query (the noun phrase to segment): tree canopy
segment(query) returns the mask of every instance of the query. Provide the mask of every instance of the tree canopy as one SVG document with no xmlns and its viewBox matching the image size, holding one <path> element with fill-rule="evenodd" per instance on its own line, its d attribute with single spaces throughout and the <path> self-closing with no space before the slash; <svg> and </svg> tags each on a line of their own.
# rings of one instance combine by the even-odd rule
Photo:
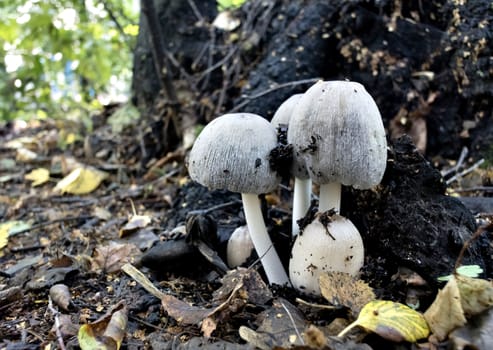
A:
<svg viewBox="0 0 493 350">
<path fill-rule="evenodd" d="M 139 13 L 137 0 L 87 0 L 83 1 L 67 0 L 13 0 L 2 4 L 0 8 L 0 57 L 4 58 L 0 63 L 0 120 L 8 120 L 16 118 L 53 117 L 76 115 L 87 115 L 91 110 L 100 106 L 105 99 L 119 100 L 129 88 L 132 63 L 132 50 L 138 30 L 138 17 Z"/>
</svg>

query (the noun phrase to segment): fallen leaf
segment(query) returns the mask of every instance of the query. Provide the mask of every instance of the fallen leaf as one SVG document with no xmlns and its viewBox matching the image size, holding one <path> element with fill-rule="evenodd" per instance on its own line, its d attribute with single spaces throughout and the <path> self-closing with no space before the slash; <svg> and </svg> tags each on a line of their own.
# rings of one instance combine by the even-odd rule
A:
<svg viewBox="0 0 493 350">
<path fill-rule="evenodd" d="M 122 301 L 112 310 L 101 318 L 94 322 L 87 324 L 81 326 L 78 333 L 78 337 L 79 345 L 82 350 L 90 350 L 95 349 L 108 350 L 119 349 L 124 336 L 128 321 L 127 314 L 127 310 Z"/>
<path fill-rule="evenodd" d="M 33 170 L 29 173 L 23 177 L 27 180 L 33 181 L 31 185 L 33 187 L 35 187 L 45 183 L 49 181 L 50 177 L 50 173 L 48 169 L 44 168 L 38 168 Z"/>
<path fill-rule="evenodd" d="M 256 321 L 261 323 L 256 331 L 245 326 L 241 326 L 239 330 L 240 337 L 254 347 L 262 349 L 285 348 L 289 348 L 294 345 L 302 345 L 303 341 L 301 333 L 306 327 L 308 323 L 300 311 L 286 300 L 280 298 L 273 301 L 272 306 L 259 314 Z"/>
<path fill-rule="evenodd" d="M 102 181 L 108 177 L 108 174 L 102 171 L 89 167 L 79 167 L 74 170 L 68 175 L 58 182 L 54 189 L 55 192 L 75 194 L 87 194 L 93 191 L 100 185 Z"/>
<path fill-rule="evenodd" d="M 120 229 L 119 233 L 119 237 L 121 238 L 139 229 L 144 228 L 151 222 L 151 217 L 150 217 L 146 215 L 132 215 L 131 217 L 125 226 Z"/>
<path fill-rule="evenodd" d="M 357 325 L 369 331 L 371 331 L 388 340 L 396 342 L 406 341 L 413 343 L 421 339 L 426 338 L 429 334 L 430 330 L 426 321 L 422 314 L 414 310 L 403 304 L 395 302 L 382 300 L 378 300 L 370 302 L 363 307 L 357 319 L 342 331 L 338 336 L 343 336 L 351 329 Z"/>
<path fill-rule="evenodd" d="M 493 306 L 493 282 L 482 279 L 474 278 L 462 275 L 454 276 L 457 281 L 457 285 L 459 290 L 461 303 L 466 318 L 479 314 Z"/>
<path fill-rule="evenodd" d="M 30 228 L 31 226 L 30 224 L 24 221 L 14 220 L 13 221 L 9 221 L 2 223 L 0 223 L 0 250 L 2 250 L 8 243 L 8 237 L 16 234 Z"/>
<path fill-rule="evenodd" d="M 340 272 L 328 272 L 330 273 L 323 274 L 318 278 L 322 296 L 331 304 L 337 306 L 344 306 L 350 309 L 355 319 L 365 305 L 376 298 L 372 288 L 365 282 L 349 274 Z"/>
<path fill-rule="evenodd" d="M 493 349 L 493 309 L 490 309 L 478 315 L 470 322 L 463 326 L 456 329 L 449 334 L 449 347 L 456 349 Z"/>
<path fill-rule="evenodd" d="M 470 277 L 478 277 L 483 271 L 483 269 L 478 265 L 465 265 L 461 266 L 456 269 L 456 273 L 462 275 Z M 441 282 L 445 282 L 449 281 L 452 277 L 454 275 L 448 275 L 446 276 L 442 276 L 437 278 L 437 280 Z"/>
<path fill-rule="evenodd" d="M 140 251 L 134 244 L 123 244 L 114 242 L 110 242 L 108 245 L 95 248 L 94 255 L 91 264 L 91 270 L 96 272 L 103 271 L 110 273 L 118 272 L 124 264 L 131 262 L 142 253 Z"/>
<path fill-rule="evenodd" d="M 216 327 L 218 320 L 224 320 L 240 310 L 248 302 L 254 304 L 252 300 L 265 300 L 265 292 L 255 291 L 259 285 L 254 282 L 261 279 L 256 270 L 251 270 L 243 269 L 235 275 L 239 278 L 224 279 L 223 284 L 224 288 L 220 289 L 214 293 L 214 307 L 207 308 L 191 305 L 173 296 L 164 293 L 154 286 L 144 274 L 130 264 L 125 264 L 121 269 L 135 280 L 145 289 L 150 293 L 160 299 L 164 310 L 179 323 L 183 325 L 198 325 L 205 321 L 206 323 L 202 329 L 205 334 L 212 334 Z M 252 299 L 250 299 L 250 291 L 252 295 Z M 234 275 L 228 273 L 230 277 Z"/>
<path fill-rule="evenodd" d="M 456 278 L 452 277 L 447 283 L 443 289 L 439 291 L 434 301 L 424 314 L 424 316 L 432 332 L 439 341 L 444 340 L 451 331 L 456 328 L 463 325 L 467 322 L 464 313 L 461 303 L 461 298 Z"/>
<path fill-rule="evenodd" d="M 18 148 L 16 151 L 16 160 L 20 162 L 29 162 L 34 161 L 38 157 L 37 153 L 34 152 L 26 148 Z"/>
</svg>

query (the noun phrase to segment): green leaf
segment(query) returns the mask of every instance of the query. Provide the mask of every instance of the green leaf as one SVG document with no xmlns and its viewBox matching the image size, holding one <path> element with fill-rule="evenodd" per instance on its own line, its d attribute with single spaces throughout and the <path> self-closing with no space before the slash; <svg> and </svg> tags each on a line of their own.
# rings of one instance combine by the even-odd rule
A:
<svg viewBox="0 0 493 350">
<path fill-rule="evenodd" d="M 461 275 L 469 277 L 474 278 L 478 277 L 483 271 L 483 269 L 478 265 L 464 265 L 457 268 L 456 272 Z M 451 279 L 452 275 L 448 275 L 446 276 L 442 276 L 437 278 L 438 281 L 443 282 L 449 281 Z"/>
</svg>

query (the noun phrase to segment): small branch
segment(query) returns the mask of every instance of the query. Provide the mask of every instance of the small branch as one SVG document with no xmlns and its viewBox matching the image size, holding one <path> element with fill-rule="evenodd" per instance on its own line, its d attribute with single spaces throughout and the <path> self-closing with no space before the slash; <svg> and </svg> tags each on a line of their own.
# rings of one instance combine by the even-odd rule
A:
<svg viewBox="0 0 493 350">
<path fill-rule="evenodd" d="M 458 160 L 456 164 L 452 167 L 446 170 L 442 170 L 441 173 L 442 177 L 446 177 L 451 174 L 458 171 L 459 169 L 462 165 L 469 152 L 467 147 L 464 147 L 462 150 Z"/>
<path fill-rule="evenodd" d="M 246 100 L 236 106 L 228 112 L 235 112 L 247 105 L 254 100 L 268 94 L 281 89 L 294 86 L 308 84 L 312 84 L 321 79 L 319 78 L 309 78 L 311 79 L 306 79 L 288 82 L 277 85 L 269 89 L 263 91 L 254 95 L 248 96 L 244 96 L 245 99 Z"/>
<path fill-rule="evenodd" d="M 493 231 L 493 223 L 489 223 L 487 224 L 482 226 L 477 229 L 474 233 L 463 245 L 456 261 L 454 269 L 454 274 L 456 273 L 457 269 L 462 263 L 463 258 L 466 251 L 470 246 L 472 242 L 479 238 L 483 233 L 488 232 L 492 233 Z"/>
<path fill-rule="evenodd" d="M 65 350 L 66 348 L 63 341 L 63 337 L 60 330 L 61 324 L 60 326 L 59 316 L 59 312 L 53 307 L 53 303 L 51 297 L 49 297 L 48 310 L 53 314 L 55 322 L 55 331 L 58 343 L 61 350 Z"/>
<path fill-rule="evenodd" d="M 305 345 L 305 342 L 301 334 L 298 329 L 298 328 L 290 311 L 289 310 L 282 301 L 280 303 L 283 308 L 287 314 L 292 324 L 296 334 L 302 345 Z"/>
<path fill-rule="evenodd" d="M 447 186 L 448 185 L 453 182 L 463 177 L 471 172 L 477 168 L 482 164 L 484 163 L 484 159 L 481 159 L 475 163 L 470 167 L 455 175 L 446 181 Z"/>
</svg>

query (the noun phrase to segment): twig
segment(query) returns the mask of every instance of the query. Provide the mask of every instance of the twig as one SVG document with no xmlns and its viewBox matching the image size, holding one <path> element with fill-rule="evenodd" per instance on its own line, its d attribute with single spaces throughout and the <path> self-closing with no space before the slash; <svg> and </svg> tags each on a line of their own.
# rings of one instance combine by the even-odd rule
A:
<svg viewBox="0 0 493 350">
<path fill-rule="evenodd" d="M 324 309 L 333 310 L 340 309 L 340 307 L 331 305 L 327 305 L 310 303 L 300 298 L 296 298 L 296 302 L 297 302 L 300 304 L 314 308 Z"/>
<path fill-rule="evenodd" d="M 187 216 L 194 215 L 205 215 L 213 211 L 227 207 L 237 204 L 241 204 L 241 200 L 236 200 L 232 201 L 213 206 L 206 209 L 200 209 L 187 212 Z"/>
<path fill-rule="evenodd" d="M 283 308 L 287 314 L 291 322 L 298 337 L 299 338 L 302 345 L 305 345 L 304 339 L 299 331 L 297 326 L 295 322 L 293 317 L 292 317 L 291 313 L 281 300 L 280 303 Z"/>
<path fill-rule="evenodd" d="M 456 172 L 462 165 L 469 152 L 467 147 L 464 147 L 462 150 L 458 160 L 454 166 L 446 170 L 442 170 L 441 173 L 442 177 L 446 177 L 452 173 Z"/>
<path fill-rule="evenodd" d="M 198 9 L 194 1 L 192 0 L 187 0 L 188 3 L 194 13 L 195 17 L 196 16 L 200 23 L 205 23 L 205 19 L 204 18 Z"/>
<path fill-rule="evenodd" d="M 483 233 L 488 232 L 492 233 L 493 231 L 493 223 L 489 223 L 487 224 L 479 227 L 469 239 L 464 243 L 458 256 L 455 265 L 454 270 L 454 274 L 456 273 L 457 269 L 461 264 L 466 250 L 469 248 L 473 241 L 474 241 L 480 237 Z"/>
<path fill-rule="evenodd" d="M 95 217 L 92 215 L 81 215 L 83 216 L 73 217 L 68 217 L 56 219 L 49 221 L 41 223 L 35 224 L 28 228 L 22 230 L 16 231 L 15 235 L 27 232 L 47 226 L 54 224 L 68 222 L 66 221 L 84 220 L 89 219 Z"/>
<path fill-rule="evenodd" d="M 258 98 L 283 88 L 291 87 L 299 85 L 309 84 L 314 83 L 321 78 L 309 78 L 311 79 L 306 79 L 288 82 L 280 84 L 268 89 L 254 95 L 248 96 L 244 96 L 245 100 L 230 110 L 229 112 L 235 112 L 239 110 L 254 100 Z"/>
<path fill-rule="evenodd" d="M 473 192 L 480 191 L 489 192 L 493 192 L 493 186 L 476 186 L 472 187 L 463 189 L 454 189 L 455 192 Z"/>
<path fill-rule="evenodd" d="M 52 298 L 49 296 L 48 310 L 53 314 L 55 322 L 55 331 L 58 343 L 61 350 L 65 350 L 66 349 L 63 341 L 63 337 L 61 333 L 60 328 L 59 313 L 53 306 Z"/>
<path fill-rule="evenodd" d="M 469 168 L 466 169 L 450 178 L 451 179 L 446 180 L 446 184 L 448 185 L 453 182 L 464 176 L 468 174 L 477 168 L 482 164 L 484 163 L 484 159 L 481 159 L 475 163 Z"/>
</svg>

